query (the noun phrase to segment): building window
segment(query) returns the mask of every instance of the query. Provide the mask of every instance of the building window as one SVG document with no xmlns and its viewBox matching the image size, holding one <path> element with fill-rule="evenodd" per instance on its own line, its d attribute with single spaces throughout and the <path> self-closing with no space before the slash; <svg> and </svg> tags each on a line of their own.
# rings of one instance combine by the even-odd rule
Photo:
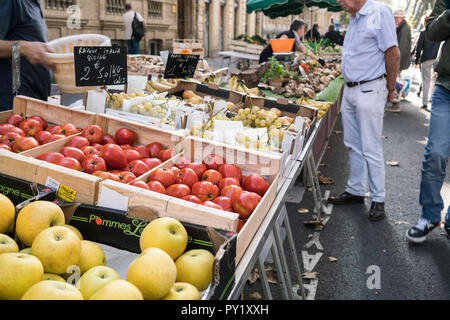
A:
<svg viewBox="0 0 450 320">
<path fill-rule="evenodd" d="M 61 10 L 65 10 L 70 6 L 75 4 L 75 0 L 45 0 L 45 7 L 46 9 Z"/>
<path fill-rule="evenodd" d="M 125 0 L 107 0 L 106 3 L 106 13 L 112 15 L 121 15 L 123 14 L 125 10 L 124 8 L 125 4 Z"/>
<path fill-rule="evenodd" d="M 148 16 L 153 19 L 162 19 L 162 2 L 160 1 L 148 1 Z"/>
</svg>

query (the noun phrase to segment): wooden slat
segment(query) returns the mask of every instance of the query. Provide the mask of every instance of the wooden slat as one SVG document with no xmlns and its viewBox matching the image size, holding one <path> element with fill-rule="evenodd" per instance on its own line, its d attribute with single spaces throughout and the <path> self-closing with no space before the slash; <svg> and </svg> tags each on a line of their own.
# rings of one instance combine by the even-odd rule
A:
<svg viewBox="0 0 450 320">
<path fill-rule="evenodd" d="M 33 158 L 20 155 L 0 148 L 0 172 L 17 178 L 33 182 L 35 182 L 36 172 L 37 166 L 39 165 L 40 161 Z"/>
<path fill-rule="evenodd" d="M 79 135 L 81 135 L 81 133 L 77 133 L 79 134 L 72 135 L 62 139 L 49 143 L 42 145 L 36 148 L 31 149 L 20 153 L 22 155 L 36 157 L 46 152 L 59 152 L 60 149 L 65 146 L 68 141 L 73 137 Z"/>
</svg>

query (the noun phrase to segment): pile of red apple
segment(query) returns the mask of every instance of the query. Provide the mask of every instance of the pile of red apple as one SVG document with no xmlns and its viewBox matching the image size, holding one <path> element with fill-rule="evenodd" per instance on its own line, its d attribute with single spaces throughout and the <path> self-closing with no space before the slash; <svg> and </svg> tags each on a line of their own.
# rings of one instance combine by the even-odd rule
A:
<svg viewBox="0 0 450 320">
<path fill-rule="evenodd" d="M 191 163 L 183 157 L 177 160 L 174 167 L 168 168 L 159 168 L 151 172 L 146 183 L 140 180 L 135 180 L 129 184 L 132 185 L 203 205 L 221 210 L 238 213 L 241 220 L 241 225 L 251 215 L 270 186 L 263 177 L 257 174 L 251 174 L 243 177 L 241 169 L 237 166 L 232 164 L 225 164 L 222 157 L 212 154 L 204 158 L 203 163 Z"/>
<path fill-rule="evenodd" d="M 0 124 L 0 148 L 19 153 L 39 146 L 44 144 L 64 138 L 68 136 L 76 134 L 83 130 L 70 123 L 62 125 L 55 125 L 49 126 L 46 120 L 42 116 L 35 115 L 25 118 L 18 114 L 11 114 L 4 124 Z"/>
<path fill-rule="evenodd" d="M 133 146 L 136 140 L 136 133 L 128 128 L 121 128 L 116 131 L 114 136 L 108 134 L 104 134 L 102 128 L 96 125 L 89 125 L 81 131 L 81 134 L 73 137 L 57 152 L 46 152 L 36 157 L 37 159 L 49 162 L 72 169 L 95 175 L 103 179 L 109 179 L 125 183 L 128 183 L 162 163 L 170 159 L 173 155 L 173 150 L 170 148 L 166 148 L 161 144 L 157 142 L 151 143 L 147 145 Z"/>
</svg>

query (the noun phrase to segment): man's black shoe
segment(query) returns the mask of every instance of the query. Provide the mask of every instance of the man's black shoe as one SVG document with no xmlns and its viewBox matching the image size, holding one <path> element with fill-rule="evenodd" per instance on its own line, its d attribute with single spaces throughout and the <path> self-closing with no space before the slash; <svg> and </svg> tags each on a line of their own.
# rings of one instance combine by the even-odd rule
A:
<svg viewBox="0 0 450 320">
<path fill-rule="evenodd" d="M 449 242 L 450 244 L 450 220 L 448 223 L 447 221 L 444 225 L 444 231 L 446 235 Z"/>
<path fill-rule="evenodd" d="M 351 194 L 347 192 L 344 192 L 340 195 L 335 197 L 331 197 L 328 199 L 328 203 L 332 203 L 338 205 L 344 204 L 359 203 L 364 203 L 364 196 L 359 196 Z"/>
<path fill-rule="evenodd" d="M 384 202 L 372 202 L 369 214 L 369 220 L 374 221 L 379 221 L 385 218 L 385 209 Z"/>
<path fill-rule="evenodd" d="M 408 230 L 406 234 L 406 238 L 410 241 L 416 243 L 421 243 L 425 241 L 430 232 L 439 227 L 440 226 L 440 222 L 432 223 L 431 222 L 424 219 L 420 219 L 418 223 L 413 227 Z"/>
</svg>

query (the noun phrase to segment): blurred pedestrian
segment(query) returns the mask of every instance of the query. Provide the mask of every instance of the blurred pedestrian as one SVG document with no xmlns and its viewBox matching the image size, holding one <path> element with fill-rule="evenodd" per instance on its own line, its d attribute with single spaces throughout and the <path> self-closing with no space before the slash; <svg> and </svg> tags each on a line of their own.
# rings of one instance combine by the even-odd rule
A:
<svg viewBox="0 0 450 320">
<path fill-rule="evenodd" d="M 343 9 L 350 14 L 350 22 L 344 42 L 342 56 L 342 72 L 345 82 L 341 109 L 344 139 L 344 143 L 349 151 L 349 162 L 350 172 L 345 191 L 341 195 L 329 197 L 328 202 L 338 205 L 357 203 L 364 203 L 366 191 L 370 190 L 371 205 L 368 217 L 370 221 L 379 221 L 385 218 L 385 167 L 382 140 L 384 109 L 386 101 L 391 103 L 395 96 L 395 83 L 398 72 L 400 56 L 397 41 L 394 19 L 391 9 L 384 4 L 371 0 L 337 0 Z"/>
<path fill-rule="evenodd" d="M 128 54 L 140 54 L 140 41 L 143 37 L 145 33 L 145 22 L 142 16 L 137 12 L 133 11 L 131 4 L 126 3 L 125 8 L 126 12 L 123 14 L 123 18 L 125 29 L 125 38 L 127 42 L 128 50 Z"/>
<path fill-rule="evenodd" d="M 441 212 L 444 208 L 444 203 L 441 194 L 442 188 L 446 174 L 446 168 L 450 152 L 450 36 L 450 0 L 437 0 L 433 10 L 426 23 L 426 33 L 430 40 L 436 42 L 446 41 L 442 47 L 439 59 L 435 69 L 438 75 L 432 98 L 431 112 L 428 133 L 428 141 L 426 146 L 421 170 L 422 174 L 421 179 L 419 202 L 422 207 L 422 215 L 416 225 L 408 230 L 406 236 L 408 240 L 417 243 L 424 242 L 432 231 L 439 228 L 441 221 Z M 450 242 L 450 205 L 445 216 L 444 230 Z"/>
<path fill-rule="evenodd" d="M 343 44 L 343 38 L 339 32 L 335 30 L 335 25 L 331 24 L 329 27 L 328 31 L 329 32 L 325 33 L 324 38 L 326 38 L 330 39 L 330 44 L 334 44 L 341 45 Z"/>
<path fill-rule="evenodd" d="M 432 93 L 434 89 L 433 80 L 432 82 L 434 76 L 433 65 L 436 59 L 439 49 L 440 43 L 431 41 L 427 34 L 425 29 L 422 29 L 415 49 L 415 64 L 417 69 L 420 64 L 420 68 L 422 79 L 422 108 L 428 111 L 429 96 L 430 90 Z M 426 22 L 430 15 L 426 15 L 424 19 L 424 27 L 426 26 Z"/>
<path fill-rule="evenodd" d="M 308 31 L 305 36 L 307 40 L 314 42 L 318 42 L 321 38 L 320 32 L 318 31 L 319 27 L 319 26 L 316 22 L 313 26 L 313 28 Z"/>
</svg>

